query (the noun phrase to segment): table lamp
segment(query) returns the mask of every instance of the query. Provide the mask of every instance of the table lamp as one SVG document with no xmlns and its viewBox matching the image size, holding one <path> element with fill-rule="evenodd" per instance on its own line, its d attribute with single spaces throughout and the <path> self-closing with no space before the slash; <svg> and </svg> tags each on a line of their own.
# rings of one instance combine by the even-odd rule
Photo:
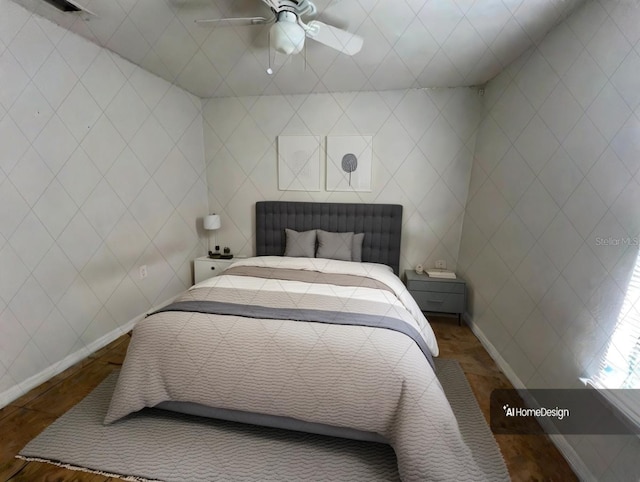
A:
<svg viewBox="0 0 640 482">
<path fill-rule="evenodd" d="M 208 231 L 214 231 L 218 230 L 221 226 L 221 220 L 219 215 L 215 214 L 212 214 L 204 217 L 204 229 Z M 219 246 L 215 247 L 217 253 L 213 253 L 210 248 L 210 235 L 208 241 L 208 253 L 211 258 L 216 255 L 220 256 L 219 250 Z"/>
</svg>

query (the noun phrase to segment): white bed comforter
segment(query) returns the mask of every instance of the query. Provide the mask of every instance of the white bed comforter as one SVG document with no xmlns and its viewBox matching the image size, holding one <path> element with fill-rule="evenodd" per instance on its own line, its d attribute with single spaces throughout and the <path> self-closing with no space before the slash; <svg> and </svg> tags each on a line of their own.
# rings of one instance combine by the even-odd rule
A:
<svg viewBox="0 0 640 482">
<path fill-rule="evenodd" d="M 390 305 L 406 309 L 412 316 L 411 323 L 422 335 L 433 356 L 438 356 L 439 351 L 434 332 L 419 307 L 402 282 L 393 272 L 389 266 L 373 263 L 358 263 L 320 258 L 307 258 L 266 256 L 243 259 L 233 262 L 233 267 L 244 266 L 273 267 L 338 274 L 343 274 L 367 277 L 381 282 L 391 288 L 394 294 L 384 291 L 368 288 L 300 283 L 295 281 L 265 280 L 260 278 L 234 277 L 233 275 L 213 277 L 193 286 L 191 290 L 204 287 L 239 287 L 272 291 L 285 291 L 295 293 L 309 293 L 378 302 L 383 300 Z"/>
<path fill-rule="evenodd" d="M 214 407 L 293 418 L 304 421 L 378 433 L 390 441 L 397 455 L 400 476 L 404 481 L 447 480 L 486 480 L 461 436 L 453 413 L 431 366 L 414 340 L 404 334 L 389 329 L 199 313 L 165 312 L 150 316 L 136 326 L 105 423 L 111 423 L 135 411 L 166 401 L 186 401 Z M 224 274 L 198 284 L 182 296 L 182 300 L 202 299 L 234 303 L 385 314 L 412 324 L 421 333 L 434 356 L 439 352 L 433 331 L 402 283 L 388 268 L 380 265 L 317 259 L 262 257 L 237 261 L 233 266 L 260 266 L 362 276 L 382 282 L 394 291 L 371 288 L 272 279 Z"/>
</svg>

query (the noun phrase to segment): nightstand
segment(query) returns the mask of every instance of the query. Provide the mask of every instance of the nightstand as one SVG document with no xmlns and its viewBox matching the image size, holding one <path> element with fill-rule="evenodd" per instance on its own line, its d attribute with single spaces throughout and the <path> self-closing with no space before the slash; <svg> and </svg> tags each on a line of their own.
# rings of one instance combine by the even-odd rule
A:
<svg viewBox="0 0 640 482">
<path fill-rule="evenodd" d="M 194 285 L 206 279 L 219 275 L 234 262 L 237 261 L 237 258 L 228 259 L 210 258 L 207 256 L 194 259 Z"/>
<path fill-rule="evenodd" d="M 464 280 L 458 279 L 450 279 L 432 278 L 425 274 L 419 274 L 412 270 L 406 270 L 405 273 L 407 289 L 416 301 L 421 310 L 425 312 L 458 314 L 458 323 L 461 324 L 461 316 L 465 312 L 466 304 L 466 284 Z"/>
</svg>

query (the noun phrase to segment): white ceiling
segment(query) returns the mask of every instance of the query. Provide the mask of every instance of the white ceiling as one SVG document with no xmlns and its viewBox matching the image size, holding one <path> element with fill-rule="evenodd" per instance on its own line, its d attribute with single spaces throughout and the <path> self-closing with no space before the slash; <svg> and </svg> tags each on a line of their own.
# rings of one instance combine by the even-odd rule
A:
<svg viewBox="0 0 640 482">
<path fill-rule="evenodd" d="M 214 28 L 195 24 L 194 20 L 215 17 L 269 15 L 269 9 L 258 0 L 75 0 L 99 16 L 63 14 L 41 0 L 15 0 L 31 10 L 117 53 L 153 73 L 201 97 L 399 89 L 421 87 L 444 87 L 480 85 L 488 81 L 525 50 L 542 38 L 547 31 L 583 0 L 314 0 L 321 20 L 356 33 L 364 37 L 364 48 L 356 56 L 350 57 L 311 41 L 307 41 L 306 56 L 300 54 L 268 76 L 268 26 L 231 26 Z"/>
</svg>

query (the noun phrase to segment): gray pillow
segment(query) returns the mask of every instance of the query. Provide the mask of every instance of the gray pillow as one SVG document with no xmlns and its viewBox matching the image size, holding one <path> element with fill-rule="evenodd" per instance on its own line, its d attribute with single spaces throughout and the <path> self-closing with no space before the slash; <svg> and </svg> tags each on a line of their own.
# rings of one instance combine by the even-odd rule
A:
<svg viewBox="0 0 640 482">
<path fill-rule="evenodd" d="M 352 247 L 352 254 L 351 261 L 362 262 L 362 246 L 365 234 L 363 233 L 357 233 L 359 234 L 354 234 L 353 238 Z"/>
<path fill-rule="evenodd" d="M 334 233 L 321 230 L 317 230 L 318 245 L 318 249 L 316 253 L 316 257 L 323 258 L 350 261 L 352 260 L 352 248 L 354 233 L 352 232 Z"/>
<path fill-rule="evenodd" d="M 284 256 L 293 257 L 308 257 L 312 258 L 315 257 L 316 235 L 316 230 L 312 230 L 303 232 L 299 232 L 289 229 L 285 229 L 286 243 Z"/>
</svg>

